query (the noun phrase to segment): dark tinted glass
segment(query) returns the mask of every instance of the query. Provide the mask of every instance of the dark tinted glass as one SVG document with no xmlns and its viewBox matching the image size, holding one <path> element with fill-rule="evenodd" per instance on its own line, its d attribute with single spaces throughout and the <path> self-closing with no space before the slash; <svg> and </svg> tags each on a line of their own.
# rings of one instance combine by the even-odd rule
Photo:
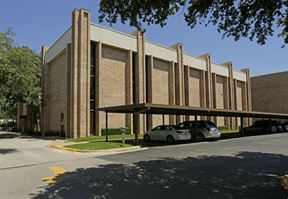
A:
<svg viewBox="0 0 288 199">
<path fill-rule="evenodd" d="M 181 124 L 176 125 L 175 129 L 184 129 L 184 123 L 179 123 Z"/>
<path fill-rule="evenodd" d="M 154 128 L 153 127 L 152 131 L 157 130 L 161 130 L 161 126 L 158 126 Z"/>
<path fill-rule="evenodd" d="M 212 122 L 208 122 L 207 126 L 210 128 L 216 128 L 216 125 L 213 123 Z"/>
</svg>

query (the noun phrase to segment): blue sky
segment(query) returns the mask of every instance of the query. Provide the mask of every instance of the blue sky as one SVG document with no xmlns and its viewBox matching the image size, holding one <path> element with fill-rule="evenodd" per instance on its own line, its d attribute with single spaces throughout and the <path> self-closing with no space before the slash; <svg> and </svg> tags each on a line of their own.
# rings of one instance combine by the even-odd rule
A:
<svg viewBox="0 0 288 199">
<path fill-rule="evenodd" d="M 164 28 L 156 26 L 146 27 L 146 39 L 161 44 L 170 46 L 178 42 L 183 43 L 186 52 L 195 56 L 210 53 L 214 63 L 220 64 L 228 61 L 232 61 L 234 68 L 238 70 L 245 67 L 249 67 L 252 76 L 279 72 L 288 70 L 287 58 L 288 54 L 288 46 L 282 49 L 283 39 L 276 36 L 270 38 L 266 45 L 261 46 L 244 38 L 237 42 L 230 38 L 226 38 L 222 39 L 222 35 L 218 33 L 213 26 L 207 27 L 198 24 L 197 28 L 192 30 L 188 28 L 182 16 L 179 14 L 168 19 L 167 24 Z M 6 0 L 2 0 L 0 8 L 0 31 L 3 32 L 9 27 L 13 27 L 16 34 L 15 41 L 21 45 L 26 45 L 38 52 L 39 52 L 42 45 L 51 46 L 66 30 L 71 24 L 71 13 L 74 8 L 85 8 L 91 11 L 92 15 L 92 21 L 97 22 L 99 4 L 99 0 L 51 0 L 47 1 L 35 0 Z M 128 24 L 124 25 L 119 23 L 113 26 L 112 28 L 128 33 L 134 31 Z M 103 23 L 100 25 L 109 26 L 108 24 Z"/>
</svg>

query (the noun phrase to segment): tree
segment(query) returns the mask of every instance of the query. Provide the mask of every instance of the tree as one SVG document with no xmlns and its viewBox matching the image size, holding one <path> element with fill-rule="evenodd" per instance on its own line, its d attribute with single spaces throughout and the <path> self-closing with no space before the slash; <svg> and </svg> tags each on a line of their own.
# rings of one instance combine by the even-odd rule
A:
<svg viewBox="0 0 288 199">
<path fill-rule="evenodd" d="M 168 17 L 176 14 L 181 11 L 188 26 L 193 28 L 198 24 L 204 23 L 205 25 L 212 24 L 217 26 L 217 30 L 223 34 L 223 37 L 228 36 L 233 38 L 237 41 L 242 37 L 247 37 L 251 40 L 257 39 L 256 40 L 258 44 L 265 44 L 268 37 L 274 35 L 276 30 L 278 32 L 278 36 L 284 38 L 284 45 L 288 43 L 288 0 L 201 0 L 118 0 L 101 0 L 99 11 L 100 14 L 99 19 L 100 23 L 104 20 L 111 24 L 110 25 L 114 24 L 119 20 L 123 23 L 129 22 L 131 26 L 142 29 L 142 23 L 153 24 L 158 24 L 162 27 L 166 24 Z"/>
<path fill-rule="evenodd" d="M 24 46 L 19 46 L 15 44 L 13 38 L 14 34 L 11 28 L 5 33 L 0 33 L 0 100 L 0 108 L 1 116 L 15 119 L 17 110 L 17 102 L 26 103 L 32 107 L 39 107 L 41 103 L 40 95 L 41 93 L 40 85 L 39 60 L 39 56 L 29 48 Z"/>
</svg>

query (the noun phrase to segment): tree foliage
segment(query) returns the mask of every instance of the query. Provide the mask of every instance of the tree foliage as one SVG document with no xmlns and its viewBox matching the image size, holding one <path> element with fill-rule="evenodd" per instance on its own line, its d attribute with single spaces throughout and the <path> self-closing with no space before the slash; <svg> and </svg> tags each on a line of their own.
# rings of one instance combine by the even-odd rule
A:
<svg viewBox="0 0 288 199">
<path fill-rule="evenodd" d="M 101 22 L 104 20 L 111 24 L 110 25 L 114 24 L 119 20 L 123 23 L 129 22 L 131 26 L 141 29 L 143 28 L 143 23 L 152 24 L 158 24 L 162 27 L 166 24 L 168 17 L 180 12 L 183 16 L 189 27 L 193 28 L 198 24 L 212 24 L 216 26 L 218 31 L 222 33 L 224 37 L 227 36 L 234 38 L 237 42 L 241 37 L 247 37 L 251 40 L 256 40 L 260 45 L 265 44 L 268 37 L 274 35 L 276 30 L 278 36 L 284 38 L 284 45 L 288 43 L 288 0 L 201 0 L 101 0 L 99 11 L 100 12 L 99 21 Z"/>
<path fill-rule="evenodd" d="M 16 115 L 17 106 L 17 102 L 27 103 L 28 105 L 35 106 L 40 106 L 41 102 L 40 95 L 41 90 L 40 87 L 40 79 L 38 65 L 39 67 L 39 56 L 29 48 L 24 46 L 19 46 L 15 44 L 13 39 L 14 33 L 10 28 L 6 33 L 0 33 L 0 111 L 2 115 L 6 115 L 7 117 L 11 117 Z"/>
</svg>

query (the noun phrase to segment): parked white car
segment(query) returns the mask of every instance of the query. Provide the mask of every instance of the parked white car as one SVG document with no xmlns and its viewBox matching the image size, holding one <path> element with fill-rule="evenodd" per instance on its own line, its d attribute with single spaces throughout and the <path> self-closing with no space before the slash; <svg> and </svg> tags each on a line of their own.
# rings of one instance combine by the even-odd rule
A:
<svg viewBox="0 0 288 199">
<path fill-rule="evenodd" d="M 185 121 L 181 123 L 177 124 L 177 129 L 188 129 L 190 134 L 192 135 L 192 139 L 193 138 L 200 141 L 202 140 L 209 139 L 218 139 L 221 137 L 221 133 L 219 131 L 217 127 L 213 122 L 204 120 L 199 120 L 201 121 Z M 198 132 L 197 137 L 196 136 L 196 123 Z"/>
<path fill-rule="evenodd" d="M 149 140 L 156 141 L 167 141 L 168 143 L 172 143 L 175 141 L 185 140 L 189 140 L 191 139 L 191 135 L 189 132 L 189 130 L 182 130 L 175 129 L 175 126 L 171 125 L 161 125 L 154 128 L 150 131 L 149 131 L 144 134 L 144 140 L 147 141 L 151 141 Z"/>
</svg>

